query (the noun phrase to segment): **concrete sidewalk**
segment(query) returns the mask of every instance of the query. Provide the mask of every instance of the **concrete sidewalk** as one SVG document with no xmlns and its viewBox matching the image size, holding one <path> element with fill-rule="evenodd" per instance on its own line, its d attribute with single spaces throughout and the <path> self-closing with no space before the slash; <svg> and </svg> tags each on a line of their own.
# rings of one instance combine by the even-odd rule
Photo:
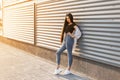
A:
<svg viewBox="0 0 120 80">
<path fill-rule="evenodd" d="M 93 79 L 88 79 L 85 75 L 78 73 L 74 71 L 72 75 L 66 75 L 66 76 L 62 73 L 59 75 L 54 75 L 53 73 L 56 66 L 55 63 L 52 62 L 36 56 L 24 51 L 13 47 L 2 43 L 0 43 L 0 80 L 91 80 Z M 63 69 L 65 69 L 64 66 Z"/>
</svg>

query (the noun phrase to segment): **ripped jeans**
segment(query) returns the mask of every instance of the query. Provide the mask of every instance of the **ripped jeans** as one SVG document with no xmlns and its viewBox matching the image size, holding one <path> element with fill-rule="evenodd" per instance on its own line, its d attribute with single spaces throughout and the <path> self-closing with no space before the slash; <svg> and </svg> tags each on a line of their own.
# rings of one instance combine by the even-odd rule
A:
<svg viewBox="0 0 120 80">
<path fill-rule="evenodd" d="M 71 66 L 72 64 L 73 59 L 72 55 L 72 51 L 74 42 L 74 37 L 73 39 L 70 35 L 66 35 L 66 37 L 65 37 L 61 47 L 60 48 L 56 53 L 56 61 L 58 65 L 60 65 L 61 55 L 62 52 L 63 54 L 63 51 L 67 49 L 68 61 L 68 66 Z"/>
</svg>

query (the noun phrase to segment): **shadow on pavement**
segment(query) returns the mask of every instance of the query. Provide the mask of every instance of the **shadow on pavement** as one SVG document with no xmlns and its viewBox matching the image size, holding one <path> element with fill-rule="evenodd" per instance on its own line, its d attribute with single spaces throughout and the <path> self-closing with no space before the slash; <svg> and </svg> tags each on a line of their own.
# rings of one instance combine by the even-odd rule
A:
<svg viewBox="0 0 120 80">
<path fill-rule="evenodd" d="M 65 78 L 67 80 L 91 80 L 85 77 L 81 77 L 77 75 L 73 74 L 68 75 L 58 74 L 60 75 L 55 75 L 60 78 Z"/>
</svg>

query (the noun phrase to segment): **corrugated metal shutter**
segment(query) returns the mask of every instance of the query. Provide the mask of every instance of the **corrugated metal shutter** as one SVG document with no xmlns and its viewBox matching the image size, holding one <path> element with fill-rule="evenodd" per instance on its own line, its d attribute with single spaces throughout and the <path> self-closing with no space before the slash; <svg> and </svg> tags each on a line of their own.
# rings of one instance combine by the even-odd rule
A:
<svg viewBox="0 0 120 80">
<path fill-rule="evenodd" d="M 4 8 L 4 14 L 3 25 L 4 27 L 3 26 L 4 30 L 4 36 L 9 38 L 25 42 L 33 44 L 34 42 L 34 3 L 32 2 L 28 2 L 24 3 L 8 7 Z"/>
<path fill-rule="evenodd" d="M 3 29 L 2 24 L 2 19 L 1 21 L 2 17 L 0 20 L 0 35 L 2 35 L 2 27 Z"/>
<path fill-rule="evenodd" d="M 17 0 L 3 0 L 4 6 L 6 6 L 17 3 L 19 1 Z"/>
<path fill-rule="evenodd" d="M 0 27 L 0 35 L 2 35 L 2 27 Z"/>
<path fill-rule="evenodd" d="M 120 0 L 116 0 L 112 1 L 108 0 L 63 0 L 61 1 L 52 1 L 41 3 L 37 3 L 37 44 L 38 46 L 42 46 L 53 49 L 57 49 L 60 45 L 60 43 L 59 41 L 61 29 L 64 21 L 64 17 L 66 12 L 70 12 L 74 15 L 75 21 L 80 27 L 82 31 L 83 35 L 79 42 L 78 42 L 80 50 L 81 51 L 77 52 L 82 57 L 88 58 L 96 61 L 120 67 Z"/>
<path fill-rule="evenodd" d="M 4 6 L 8 6 L 11 5 L 22 2 L 27 1 L 32 1 L 30 0 L 3 0 L 3 2 Z"/>
</svg>

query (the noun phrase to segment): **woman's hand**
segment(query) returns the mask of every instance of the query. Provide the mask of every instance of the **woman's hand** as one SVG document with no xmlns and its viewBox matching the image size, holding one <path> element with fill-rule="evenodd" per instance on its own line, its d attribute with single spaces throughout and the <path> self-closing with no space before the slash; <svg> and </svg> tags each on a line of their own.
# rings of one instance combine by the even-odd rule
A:
<svg viewBox="0 0 120 80">
<path fill-rule="evenodd" d="M 75 36 L 69 32 L 67 34 L 71 36 L 73 38 L 75 38 Z"/>
</svg>

